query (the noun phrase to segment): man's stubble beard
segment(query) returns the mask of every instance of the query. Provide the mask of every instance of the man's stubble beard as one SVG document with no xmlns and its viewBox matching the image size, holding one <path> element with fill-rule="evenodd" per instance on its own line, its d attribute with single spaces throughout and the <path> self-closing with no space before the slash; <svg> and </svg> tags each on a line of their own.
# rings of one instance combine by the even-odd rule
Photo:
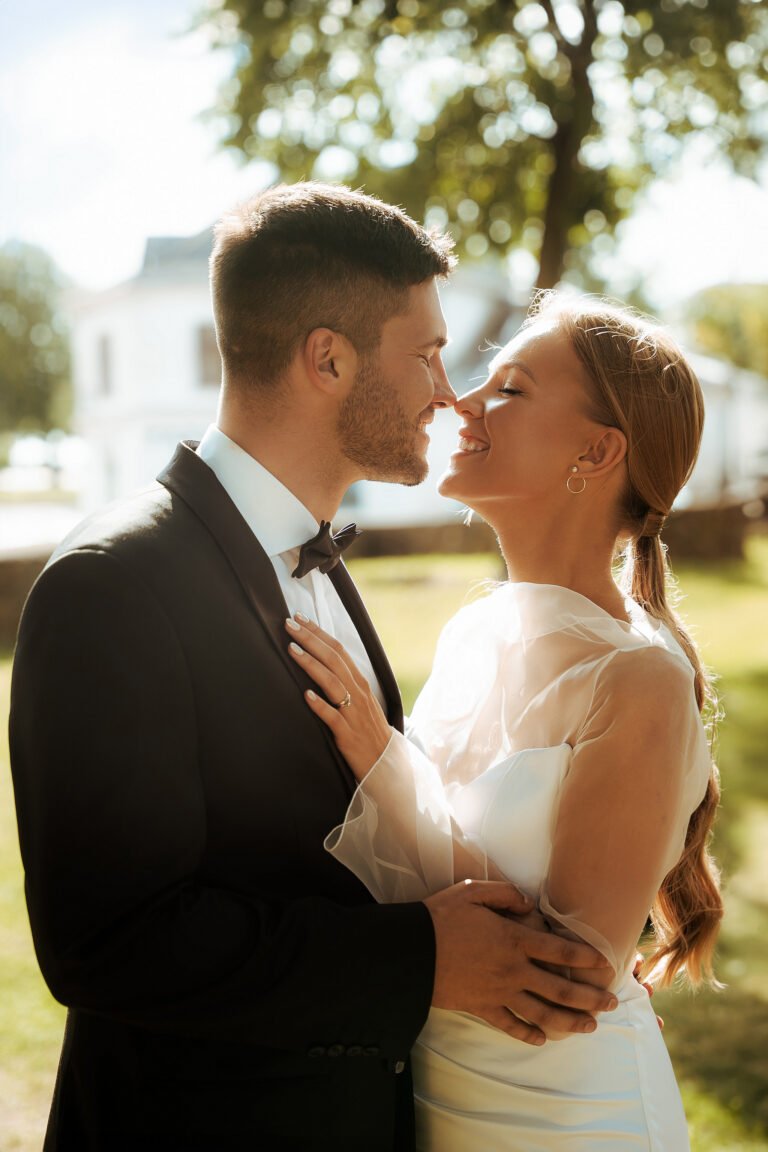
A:
<svg viewBox="0 0 768 1152">
<path fill-rule="evenodd" d="M 428 466 L 425 458 L 416 448 L 417 421 L 408 417 L 394 397 L 394 390 L 390 388 L 375 356 L 366 356 L 362 360 L 354 385 L 340 409 L 337 429 L 341 451 L 347 458 L 364 470 L 366 479 L 412 486 L 422 483 L 427 476 Z"/>
</svg>

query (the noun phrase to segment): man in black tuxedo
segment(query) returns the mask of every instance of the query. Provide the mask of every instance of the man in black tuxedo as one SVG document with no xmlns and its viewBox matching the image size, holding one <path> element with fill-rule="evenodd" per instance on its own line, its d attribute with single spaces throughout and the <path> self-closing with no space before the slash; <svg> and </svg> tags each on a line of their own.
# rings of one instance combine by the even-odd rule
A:
<svg viewBox="0 0 768 1152">
<path fill-rule="evenodd" d="M 285 617 L 299 609 L 311 614 L 358 655 L 395 726 L 403 720 L 397 687 L 374 630 L 325 526 L 311 550 L 299 547 L 335 514 L 347 486 L 363 477 L 417 484 L 425 476 L 426 424 L 454 398 L 440 358 L 446 334 L 435 283 L 451 269 L 450 244 L 428 234 L 399 210 L 340 187 L 305 184 L 271 189 L 221 221 L 210 268 L 223 378 L 219 417 L 199 446 L 183 443 L 155 486 L 87 520 L 59 547 L 31 593 L 21 623 L 14 668 L 11 720 L 12 763 L 30 917 L 40 966 L 54 995 L 70 1008 L 45 1148 L 59 1152 L 142 1152 L 146 1150 L 404 1152 L 414 1145 L 408 1053 L 432 1003 L 473 1012 L 526 1041 L 542 1040 L 537 1024 L 588 1031 L 592 1013 L 612 1005 L 606 992 L 567 980 L 534 962 L 600 967 L 597 953 L 493 912 L 526 913 L 526 901 L 509 884 L 458 885 L 421 903 L 382 907 L 322 848 L 325 835 L 343 819 L 354 783 L 328 732 L 302 700 L 309 682 L 286 651 Z"/>
</svg>

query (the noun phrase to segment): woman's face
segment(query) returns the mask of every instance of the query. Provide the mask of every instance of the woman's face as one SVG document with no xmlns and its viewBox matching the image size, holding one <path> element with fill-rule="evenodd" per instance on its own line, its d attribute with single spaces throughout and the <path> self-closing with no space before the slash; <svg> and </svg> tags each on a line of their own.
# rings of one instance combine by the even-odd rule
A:
<svg viewBox="0 0 768 1152">
<path fill-rule="evenodd" d="M 589 418 L 584 369 L 570 343 L 554 321 L 542 320 L 520 333 L 493 358 L 485 384 L 459 398 L 454 407 L 462 419 L 458 447 L 438 485 L 440 493 L 463 502 L 483 513 L 494 500 L 529 500 L 542 509 L 550 500 L 574 499 L 565 487 L 574 465 L 580 466 L 580 456 L 588 452 L 602 426 Z M 581 484 L 574 478 L 574 488 Z"/>
</svg>

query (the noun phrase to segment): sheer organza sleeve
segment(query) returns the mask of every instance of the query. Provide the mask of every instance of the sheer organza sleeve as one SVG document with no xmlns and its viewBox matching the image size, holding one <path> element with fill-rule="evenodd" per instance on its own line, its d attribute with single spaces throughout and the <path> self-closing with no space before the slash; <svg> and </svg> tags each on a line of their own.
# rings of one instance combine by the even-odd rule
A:
<svg viewBox="0 0 768 1152">
<path fill-rule="evenodd" d="M 709 748 L 693 694 L 692 673 L 683 662 L 662 649 L 651 647 L 641 651 L 617 653 L 599 675 L 587 722 L 575 741 L 570 770 L 563 782 L 548 873 L 540 895 L 540 907 L 555 927 L 589 942 L 604 954 L 616 972 L 615 988 L 630 966 L 651 906 L 663 879 L 681 857 L 689 818 L 703 797 L 709 772 Z"/>
<path fill-rule="evenodd" d="M 455 879 L 487 879 L 486 857 L 481 848 L 461 831 L 452 812 L 450 789 L 444 786 L 439 765 L 425 754 L 412 730 L 406 737 L 393 729 L 388 747 L 357 789 L 348 809 L 344 823 L 333 830 L 326 839 L 325 847 L 335 858 L 358 876 L 379 903 L 416 901 L 453 884 Z"/>
</svg>

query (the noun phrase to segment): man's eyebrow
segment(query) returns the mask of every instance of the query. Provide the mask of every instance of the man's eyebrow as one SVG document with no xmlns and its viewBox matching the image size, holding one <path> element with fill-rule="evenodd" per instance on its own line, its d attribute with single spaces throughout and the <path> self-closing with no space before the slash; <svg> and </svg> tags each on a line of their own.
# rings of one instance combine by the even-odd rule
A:
<svg viewBox="0 0 768 1152">
<path fill-rule="evenodd" d="M 446 336 L 440 335 L 429 341 L 422 344 L 423 345 L 418 346 L 420 350 L 428 348 L 441 348 L 445 347 L 450 343 L 450 339 Z"/>
</svg>

